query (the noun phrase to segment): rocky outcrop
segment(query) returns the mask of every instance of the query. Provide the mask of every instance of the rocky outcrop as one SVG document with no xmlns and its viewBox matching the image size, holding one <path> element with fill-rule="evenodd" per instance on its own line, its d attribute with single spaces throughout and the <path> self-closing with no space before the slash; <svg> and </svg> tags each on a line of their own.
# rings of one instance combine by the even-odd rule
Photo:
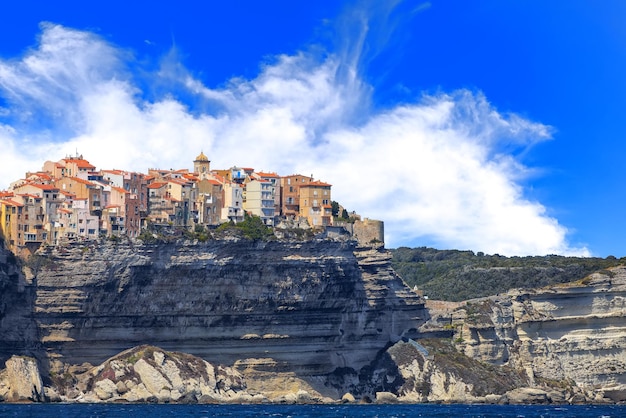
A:
<svg viewBox="0 0 626 418">
<path fill-rule="evenodd" d="M 583 393 L 570 393 L 574 401 L 584 399 L 595 401 L 609 400 L 621 401 L 626 399 L 626 267 L 618 267 L 613 269 L 594 274 L 578 282 L 539 289 L 514 290 L 499 296 L 469 301 L 461 307 L 449 312 L 446 328 L 453 330 L 458 349 L 470 358 L 496 365 L 506 366 L 525 373 L 531 386 L 547 385 L 553 387 L 579 388 Z M 433 327 L 427 323 L 424 328 Z"/>
<path fill-rule="evenodd" d="M 0 399 L 10 402 L 43 402 L 45 399 L 42 380 L 36 360 L 28 357 L 12 356 L 6 363 L 6 367 L 0 374 Z"/>
<path fill-rule="evenodd" d="M 120 402 L 199 403 L 251 402 L 256 399 L 247 393 L 243 377 L 235 370 L 229 367 L 216 366 L 197 357 L 185 353 L 169 352 L 151 346 L 140 346 L 126 351 L 79 375 L 69 384 L 59 385 L 62 389 L 61 400 L 83 402 Z"/>
</svg>

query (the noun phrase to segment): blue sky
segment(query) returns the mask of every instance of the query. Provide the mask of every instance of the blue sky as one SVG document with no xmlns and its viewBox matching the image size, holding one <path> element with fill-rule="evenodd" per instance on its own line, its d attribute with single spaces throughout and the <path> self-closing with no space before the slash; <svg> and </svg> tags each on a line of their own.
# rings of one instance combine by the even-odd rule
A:
<svg viewBox="0 0 626 418">
<path fill-rule="evenodd" d="M 148 167 L 191 168 L 191 160 L 203 149 L 217 169 L 239 165 L 286 174 L 306 173 L 333 184 L 333 198 L 363 216 L 385 220 L 387 247 L 423 245 L 513 255 L 539 254 L 626 255 L 622 215 L 626 197 L 623 192 L 626 119 L 622 114 L 626 106 L 626 3 L 619 1 L 416 1 L 124 2 L 27 1 L 2 5 L 0 28 L 0 189 L 47 160 L 57 160 L 77 150 L 98 167 L 146 171 Z"/>
</svg>

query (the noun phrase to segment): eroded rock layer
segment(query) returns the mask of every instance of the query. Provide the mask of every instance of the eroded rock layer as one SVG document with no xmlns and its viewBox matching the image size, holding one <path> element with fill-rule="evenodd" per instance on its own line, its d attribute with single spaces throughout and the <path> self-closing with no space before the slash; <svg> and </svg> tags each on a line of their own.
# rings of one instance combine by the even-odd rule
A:
<svg viewBox="0 0 626 418">
<path fill-rule="evenodd" d="M 305 375 L 318 375 L 328 373 L 339 367 L 360 368 L 373 360 L 378 352 L 391 342 L 395 342 L 408 330 L 415 330 L 424 317 L 423 301 L 407 289 L 389 265 L 390 257 L 384 249 L 359 248 L 351 241 L 266 242 L 221 240 L 204 243 L 177 243 L 142 245 L 127 243 L 74 244 L 49 248 L 42 254 L 48 260 L 36 275 L 36 297 L 33 308 L 39 339 L 49 354 L 65 363 L 79 364 L 86 361 L 94 365 L 130 347 L 147 344 L 196 355 L 215 363 L 232 364 L 243 359 L 273 359 L 276 372 L 283 368 Z"/>
<path fill-rule="evenodd" d="M 617 401 L 626 400 L 626 267 L 617 267 L 610 270 L 594 274 L 579 282 L 540 289 L 514 290 L 500 296 L 470 301 L 449 314 L 449 328 L 454 328 L 458 348 L 469 357 L 497 365 L 506 365 L 526 372 L 532 384 L 558 383 L 577 386 L 597 393 L 598 399 L 604 397 Z"/>
</svg>

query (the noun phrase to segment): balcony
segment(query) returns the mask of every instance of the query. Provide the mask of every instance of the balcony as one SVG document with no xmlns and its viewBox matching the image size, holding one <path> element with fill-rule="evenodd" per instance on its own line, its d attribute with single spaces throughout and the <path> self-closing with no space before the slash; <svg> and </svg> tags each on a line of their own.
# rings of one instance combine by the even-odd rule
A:
<svg viewBox="0 0 626 418">
<path fill-rule="evenodd" d="M 39 243 L 43 242 L 43 239 L 42 239 L 35 234 L 24 234 L 24 242 L 27 243 Z"/>
</svg>

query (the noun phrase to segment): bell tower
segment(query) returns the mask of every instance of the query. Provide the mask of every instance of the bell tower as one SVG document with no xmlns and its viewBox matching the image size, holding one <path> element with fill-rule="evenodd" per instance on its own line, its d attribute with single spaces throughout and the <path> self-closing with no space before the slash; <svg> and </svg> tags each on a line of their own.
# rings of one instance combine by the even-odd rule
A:
<svg viewBox="0 0 626 418">
<path fill-rule="evenodd" d="M 207 156 L 202 152 L 194 159 L 194 172 L 198 174 L 201 179 L 207 177 L 210 171 L 210 162 Z"/>
</svg>

